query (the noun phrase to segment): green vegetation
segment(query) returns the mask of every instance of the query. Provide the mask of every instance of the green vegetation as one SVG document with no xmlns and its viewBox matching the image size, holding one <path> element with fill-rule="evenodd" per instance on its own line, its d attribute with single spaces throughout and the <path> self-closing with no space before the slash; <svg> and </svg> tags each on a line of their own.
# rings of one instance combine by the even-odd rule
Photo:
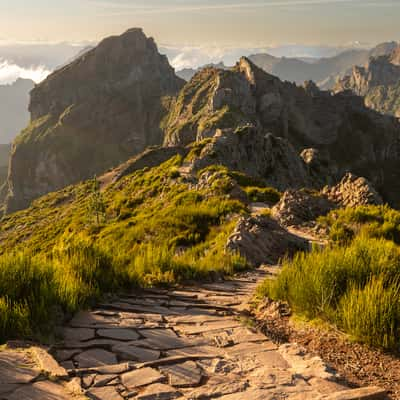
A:
<svg viewBox="0 0 400 400">
<path fill-rule="evenodd" d="M 247 212 L 245 205 L 223 193 L 219 194 L 206 190 L 191 190 L 178 173 L 182 160 L 178 155 L 156 168 L 138 171 L 105 188 L 100 188 L 95 179 L 48 195 L 36 201 L 30 209 L 4 217 L 0 224 L 1 255 L 0 260 L 0 341 L 12 337 L 49 334 L 57 316 L 74 312 L 100 298 L 104 293 L 127 290 L 137 286 L 171 285 L 186 279 L 206 279 L 219 275 L 229 274 L 247 267 L 246 260 L 235 254 L 225 252 L 225 242 L 232 231 L 240 214 Z"/>
<path fill-rule="evenodd" d="M 319 222 L 329 228 L 331 240 L 337 243 L 346 244 L 359 234 L 371 238 L 383 238 L 394 241 L 395 243 L 400 244 L 400 212 L 386 205 L 384 206 L 362 206 L 331 211 L 326 217 L 320 217 Z"/>
<path fill-rule="evenodd" d="M 293 260 L 285 260 L 282 271 L 276 280 L 267 280 L 258 288 L 258 294 L 277 300 L 287 301 L 295 312 L 310 319 L 322 319 L 336 325 L 356 339 L 371 345 L 397 351 L 400 347 L 400 258 L 399 235 L 400 213 L 386 206 L 365 206 L 334 211 L 319 221 L 329 227 L 332 245 L 322 249 L 315 247 L 311 253 L 296 255 Z"/>
<path fill-rule="evenodd" d="M 280 199 L 281 195 L 276 189 L 269 187 L 262 188 L 256 187 L 247 187 L 244 189 L 250 201 L 255 202 L 260 202 L 274 204 L 278 203 Z"/>
<path fill-rule="evenodd" d="M 232 188 L 234 184 L 239 185 L 246 194 L 250 202 L 263 202 L 272 204 L 276 204 L 281 199 L 281 193 L 274 188 L 265 186 L 263 182 L 238 171 L 232 171 L 221 165 L 211 165 L 197 172 L 199 177 L 205 173 L 214 173 L 214 177 L 209 182 L 211 190 L 218 191 L 222 193 L 228 193 Z"/>
</svg>

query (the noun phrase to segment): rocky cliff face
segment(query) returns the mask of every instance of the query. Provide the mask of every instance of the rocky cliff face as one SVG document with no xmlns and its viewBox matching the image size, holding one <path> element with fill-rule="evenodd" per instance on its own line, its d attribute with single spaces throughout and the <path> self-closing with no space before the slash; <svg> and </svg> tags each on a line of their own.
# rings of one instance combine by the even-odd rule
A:
<svg viewBox="0 0 400 400">
<path fill-rule="evenodd" d="M 132 29 L 122 35 L 105 39 L 95 48 L 85 53 L 70 64 L 53 73 L 42 83 L 33 89 L 29 109 L 31 113 L 31 123 L 17 138 L 13 147 L 9 175 L 9 192 L 6 207 L 8 212 L 27 207 L 32 199 L 70 184 L 103 172 L 142 151 L 148 146 L 162 143 L 163 134 L 159 124 L 166 111 L 167 98 L 176 94 L 183 85 L 183 81 L 175 75 L 165 56 L 159 54 L 153 39 L 146 37 L 140 29 Z"/>
<path fill-rule="evenodd" d="M 400 45 L 389 54 L 371 58 L 369 62 L 363 67 L 354 67 L 351 74 L 340 80 L 333 90 L 339 92 L 349 90 L 360 96 L 365 96 L 365 102 L 366 106 L 383 113 L 400 117 Z"/>
<path fill-rule="evenodd" d="M 289 188 L 308 187 L 320 188 L 327 184 L 334 184 L 348 171 L 368 178 L 384 195 L 386 200 L 395 203 L 400 202 L 400 196 L 393 186 L 393 175 L 399 176 L 400 156 L 400 125 L 395 119 L 383 116 L 366 108 L 361 98 L 345 92 L 335 95 L 321 91 L 310 81 L 303 88 L 286 82 L 264 72 L 244 57 L 233 69 L 226 71 L 210 68 L 199 73 L 184 87 L 163 123 L 166 133 L 165 146 L 185 145 L 195 142 L 197 151 L 191 159 L 191 168 L 196 171 L 210 164 L 221 164 L 259 178 L 281 190 Z"/>
</svg>

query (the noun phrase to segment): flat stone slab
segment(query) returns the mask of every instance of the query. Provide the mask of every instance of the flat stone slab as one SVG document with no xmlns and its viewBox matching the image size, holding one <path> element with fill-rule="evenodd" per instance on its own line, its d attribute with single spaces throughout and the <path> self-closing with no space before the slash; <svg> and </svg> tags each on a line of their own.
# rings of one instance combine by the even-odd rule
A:
<svg viewBox="0 0 400 400">
<path fill-rule="evenodd" d="M 136 388 L 160 382 L 166 378 L 159 372 L 155 369 L 151 368 L 142 368 L 140 369 L 134 370 L 121 375 L 121 381 L 124 386 L 129 390 L 133 390 Z"/>
<path fill-rule="evenodd" d="M 120 345 L 112 347 L 112 351 L 120 357 L 121 359 L 129 361 L 145 362 L 152 361 L 159 359 L 160 355 L 160 351 L 128 345 L 128 344 Z"/>
<path fill-rule="evenodd" d="M 226 319 L 222 319 L 221 321 L 207 322 L 203 324 L 193 325 L 177 325 L 176 328 L 179 332 L 182 332 L 187 335 L 194 335 L 212 331 L 218 331 L 241 326 L 240 322 L 238 321 Z"/>
<path fill-rule="evenodd" d="M 86 341 L 94 338 L 95 336 L 95 331 L 94 329 L 86 328 L 64 328 L 63 333 L 65 341 L 74 341 L 78 342 L 81 341 Z"/>
<path fill-rule="evenodd" d="M 37 369 L 33 369 L 32 359 L 31 361 L 25 353 L 14 351 L 0 351 L 0 385 L 9 384 L 23 384 L 28 383 L 35 379 L 41 372 Z"/>
<path fill-rule="evenodd" d="M 170 350 L 167 352 L 168 356 L 199 356 L 199 359 L 202 355 L 205 358 L 216 358 L 220 357 L 225 353 L 221 349 L 211 346 L 203 345 L 205 346 L 196 346 L 178 349 Z"/>
<path fill-rule="evenodd" d="M 63 347 L 66 349 L 86 349 L 104 347 L 111 347 L 119 344 L 123 344 L 125 342 L 112 339 L 104 339 L 98 338 L 100 339 L 95 339 L 84 342 L 69 342 L 65 343 Z"/>
<path fill-rule="evenodd" d="M 106 338 L 124 341 L 131 341 L 139 339 L 139 335 L 136 331 L 128 329 L 122 329 L 116 328 L 114 329 L 98 329 L 97 331 L 97 335 Z"/>
<path fill-rule="evenodd" d="M 121 399 L 122 400 L 123 398 L 118 392 L 115 387 L 110 386 L 110 387 L 93 388 L 88 391 L 87 394 L 91 399 L 96 400 L 117 400 Z"/>
<path fill-rule="evenodd" d="M 182 347 L 186 347 L 189 345 L 188 340 L 183 338 L 179 338 L 176 334 L 172 329 L 150 329 L 148 330 L 140 330 L 140 334 L 146 338 L 147 345 L 152 347 L 156 349 L 164 350 L 177 348 Z M 138 343 L 140 346 L 140 341 Z"/>
<path fill-rule="evenodd" d="M 81 311 L 76 314 L 69 324 L 70 326 L 75 328 L 84 327 L 94 328 L 97 325 L 103 325 L 107 326 L 118 325 L 120 321 L 120 317 L 112 317 L 108 315 L 103 315 L 98 313 L 86 311 Z"/>
<path fill-rule="evenodd" d="M 62 385 L 58 384 L 48 381 L 43 381 L 32 384 L 23 386 L 7 397 L 7 400 L 71 400 L 72 395 L 68 393 Z"/>
<path fill-rule="evenodd" d="M 202 373 L 200 369 L 195 362 L 191 361 L 187 362 L 163 367 L 159 367 L 161 371 L 168 376 L 169 383 L 171 386 L 184 388 L 189 387 L 194 387 L 199 385 L 201 381 L 202 377 Z"/>
<path fill-rule="evenodd" d="M 248 387 L 248 382 L 244 380 L 240 380 L 240 377 L 236 375 L 228 375 L 224 376 L 218 375 L 210 378 L 206 385 L 197 388 L 189 392 L 187 397 L 194 400 L 201 399 L 209 399 L 220 398 L 227 395 L 235 393 L 241 393 L 245 391 Z M 242 399 L 251 400 L 253 399 L 244 397 Z"/>
<path fill-rule="evenodd" d="M 102 349 L 92 349 L 81 353 L 74 357 L 75 361 L 77 361 L 80 368 L 84 368 L 97 367 L 107 365 L 117 364 L 118 362 L 116 357 L 113 353 L 106 351 Z"/>
<path fill-rule="evenodd" d="M 136 400 L 172 400 L 181 397 L 182 393 L 178 391 L 174 388 L 168 385 L 157 383 L 156 384 L 150 385 L 141 393 L 136 397 Z"/>
</svg>

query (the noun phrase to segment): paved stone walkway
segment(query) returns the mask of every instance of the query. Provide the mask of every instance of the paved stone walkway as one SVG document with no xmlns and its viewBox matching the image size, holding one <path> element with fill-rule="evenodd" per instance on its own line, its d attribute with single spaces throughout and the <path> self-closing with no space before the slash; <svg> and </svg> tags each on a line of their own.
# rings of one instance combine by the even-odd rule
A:
<svg viewBox="0 0 400 400">
<path fill-rule="evenodd" d="M 199 399 L 244 400 L 319 399 L 323 400 L 384 399 L 383 392 L 377 388 L 350 390 L 336 383 L 334 373 L 328 370 L 319 358 L 308 355 L 296 345 L 277 346 L 266 337 L 253 329 L 245 311 L 257 285 L 267 275 L 267 269 L 262 268 L 229 281 L 213 284 L 204 284 L 177 290 L 145 290 L 99 306 L 94 311 L 78 313 L 64 330 L 65 341 L 50 350 L 54 358 L 43 349 L 33 348 L 17 351 L 0 351 L 0 399 L 15 400 L 91 399 L 106 400 L 135 399 L 140 400 Z"/>
</svg>

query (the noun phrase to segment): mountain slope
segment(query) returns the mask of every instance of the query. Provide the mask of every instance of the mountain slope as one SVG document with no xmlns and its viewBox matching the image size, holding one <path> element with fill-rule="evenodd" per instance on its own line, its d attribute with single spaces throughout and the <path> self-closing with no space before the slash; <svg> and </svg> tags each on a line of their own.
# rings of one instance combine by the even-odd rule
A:
<svg viewBox="0 0 400 400">
<path fill-rule="evenodd" d="M 16 82 L 10 85 L 0 85 L 0 144 L 6 144 L 11 143 L 23 127 L 27 125 L 29 121 L 29 114 L 28 110 L 29 98 L 29 92 L 34 88 L 34 82 L 27 79 L 18 79 Z"/>
<path fill-rule="evenodd" d="M 354 67 L 351 74 L 340 80 L 334 89 L 337 92 L 348 90 L 365 97 L 365 104 L 369 107 L 383 113 L 400 117 L 400 45 L 387 55 L 374 57 L 363 67 Z"/>
<path fill-rule="evenodd" d="M 8 212 L 26 207 L 34 198 L 103 172 L 142 151 L 148 146 L 162 143 L 163 135 L 159 125 L 164 114 L 168 97 L 176 94 L 183 85 L 183 81 L 176 77 L 165 56 L 160 55 L 153 40 L 146 37 L 140 29 L 131 29 L 122 35 L 105 39 L 95 48 L 85 53 L 70 64 L 56 71 L 32 91 L 29 109 L 32 122 L 16 139 L 12 151 L 9 175 L 9 191 L 6 207 Z"/>
</svg>

